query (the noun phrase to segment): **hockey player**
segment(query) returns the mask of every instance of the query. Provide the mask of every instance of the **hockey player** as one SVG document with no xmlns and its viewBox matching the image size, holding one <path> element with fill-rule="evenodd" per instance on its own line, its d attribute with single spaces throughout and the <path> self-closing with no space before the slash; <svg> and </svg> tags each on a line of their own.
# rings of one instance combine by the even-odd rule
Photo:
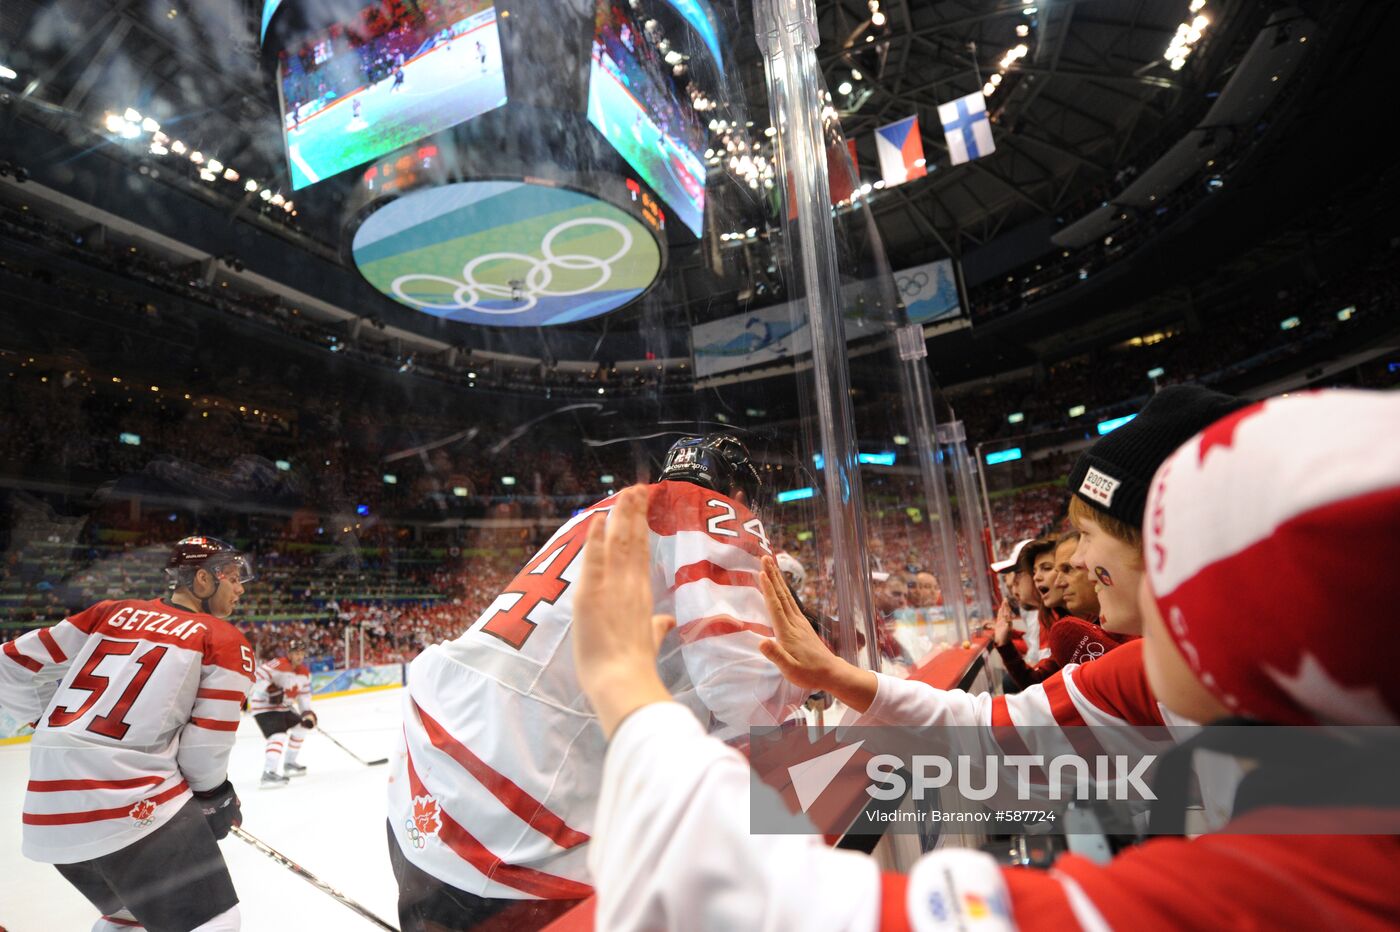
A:
<svg viewBox="0 0 1400 932">
<path fill-rule="evenodd" d="M 1232 822 L 1218 835 L 1154 838 L 1102 864 L 1069 853 L 1047 871 L 1002 867 L 983 851 L 942 849 L 924 856 L 908 875 L 880 874 L 873 859 L 829 848 L 819 836 L 751 835 L 745 798 L 750 769 L 736 753 L 706 737 L 684 709 L 670 702 L 645 657 L 652 645 L 646 568 L 634 555 L 643 532 L 638 499 L 628 491 L 603 528 L 590 531 L 585 570 L 576 595 L 576 663 L 610 743 L 591 859 L 599 889 L 596 927 L 612 930 L 706 927 L 821 930 L 1310 928 L 1393 929 L 1400 923 L 1400 888 L 1393 882 L 1400 841 L 1393 777 L 1393 737 L 1383 729 L 1313 730 L 1308 753 L 1267 743 L 1270 729 L 1256 728 L 1245 753 L 1253 767 L 1234 793 Z M 1384 638 L 1363 649 L 1336 634 L 1336 619 L 1355 617 L 1388 598 L 1400 549 L 1400 434 L 1376 428 L 1400 422 L 1400 398 L 1380 392 L 1324 392 L 1271 400 L 1228 416 L 1182 445 L 1155 474 L 1146 503 L 1144 576 L 1135 613 L 1143 619 L 1142 653 L 1149 687 L 1176 716 L 1202 723 L 1295 725 L 1400 725 L 1400 680 L 1395 679 L 1396 648 Z M 1229 753 L 1238 733 L 1206 726 L 1183 749 Z M 1291 568 L 1288 613 L 1249 611 L 1249 606 L 1274 605 L 1279 567 Z M 781 594 L 773 567 L 769 594 Z"/>
<path fill-rule="evenodd" d="M 263 663 L 257 667 L 255 682 L 249 701 L 249 708 L 266 739 L 264 766 L 259 788 L 277 788 L 287 785 L 290 777 L 304 775 L 307 768 L 296 761 L 307 733 L 316 727 L 317 717 L 311 706 L 311 687 L 310 672 L 303 662 L 305 658 L 305 644 L 293 638 L 286 646 L 284 655 Z"/>
<path fill-rule="evenodd" d="M 216 842 L 242 821 L 237 796 L 227 777 L 227 763 L 239 722 L 239 710 L 252 683 L 253 653 L 243 634 L 226 621 L 253 575 L 249 558 L 227 543 L 208 537 L 189 537 L 173 546 L 166 569 L 169 592 L 165 598 L 104 600 L 52 626 L 30 632 L 4 645 L 0 663 L 0 704 L 21 720 L 34 722 L 28 789 L 22 814 L 24 855 L 51 864 L 103 913 L 93 932 L 138 928 L 222 932 L 239 928 L 238 898 Z"/>
<path fill-rule="evenodd" d="M 470 628 L 457 640 L 429 647 L 411 664 L 404 704 L 406 746 L 394 764 L 389 786 L 389 846 L 398 885 L 403 929 L 464 928 L 489 918 L 513 930 L 539 927 L 592 891 L 585 860 L 606 743 L 580 689 L 571 646 L 573 590 L 588 529 L 617 501 L 615 495 L 583 510 L 562 526 Z M 773 632 L 758 582 L 761 557 L 772 554 L 761 523 L 752 510 L 760 495 L 760 476 L 743 444 L 730 435 L 716 434 L 679 440 L 671 449 L 658 482 L 646 487 L 649 564 L 657 612 L 674 616 L 675 627 L 659 647 L 662 674 L 672 693 L 722 737 L 746 735 L 749 724 L 774 724 L 788 719 L 809 692 L 787 684 L 757 648 Z"/>
</svg>

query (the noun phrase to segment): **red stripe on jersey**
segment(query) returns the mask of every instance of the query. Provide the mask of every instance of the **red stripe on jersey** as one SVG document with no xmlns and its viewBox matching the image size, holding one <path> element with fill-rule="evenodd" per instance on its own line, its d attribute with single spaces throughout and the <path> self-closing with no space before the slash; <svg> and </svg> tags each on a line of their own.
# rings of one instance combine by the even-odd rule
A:
<svg viewBox="0 0 1400 932">
<path fill-rule="evenodd" d="M 49 629 L 38 629 L 38 638 L 44 645 L 55 663 L 63 663 L 67 658 Z"/>
<path fill-rule="evenodd" d="M 202 688 L 197 691 L 196 699 L 206 699 L 227 700 L 240 702 L 244 699 L 245 695 L 242 691 L 236 690 L 227 690 L 207 688 Z"/>
<path fill-rule="evenodd" d="M 135 803 L 106 809 L 62 813 L 44 814 L 24 813 L 22 818 L 23 824 L 38 825 L 54 825 L 79 824 L 125 817 L 129 817 Z M 183 779 L 179 783 L 146 800 L 158 805 L 178 796 L 188 789 L 187 783 Z"/>
<path fill-rule="evenodd" d="M 1068 726 L 1083 726 L 1087 724 L 1075 706 L 1064 684 L 1063 675 L 1049 677 L 1042 684 L 1052 714 L 1057 724 L 1063 727 Z"/>
<path fill-rule="evenodd" d="M 720 585 L 759 588 L 757 572 L 730 570 L 709 561 L 699 561 L 679 568 L 676 572 L 675 581 L 672 590 L 678 589 L 682 586 L 699 580 L 708 579 Z"/>
<path fill-rule="evenodd" d="M 678 635 L 683 643 L 690 643 L 707 638 L 727 635 L 751 630 L 763 637 L 772 637 L 774 633 L 768 625 L 743 621 L 727 615 L 708 616 L 689 622 L 677 629 Z"/>
<path fill-rule="evenodd" d="M 143 786 L 154 786 L 165 782 L 169 777 L 153 776 L 113 780 L 74 779 L 70 780 L 30 780 L 26 788 L 31 792 L 56 792 L 101 789 L 125 789 Z"/>
<path fill-rule="evenodd" d="M 439 804 L 438 808 L 439 824 L 438 837 L 459 857 L 492 881 L 544 899 L 581 899 L 595 892 L 590 886 L 533 869 L 506 864 L 496 855 L 483 845 Z M 411 752 L 407 752 L 406 760 L 411 798 L 431 796 L 416 771 Z"/>
<path fill-rule="evenodd" d="M 1065 684 L 1065 677 L 1061 674 L 1049 678 L 1042 684 L 1054 718 L 1061 728 L 1069 742 L 1081 756 L 1091 759 L 1103 755 L 1103 749 L 1075 705 Z"/>
<path fill-rule="evenodd" d="M 908 898 L 908 874 L 882 873 L 880 878 L 881 882 L 881 894 L 880 913 L 878 929 L 882 932 L 912 932 L 913 927 L 910 921 Z"/>
<path fill-rule="evenodd" d="M 102 920 L 120 926 L 135 928 L 145 928 L 140 922 L 106 915 L 102 915 Z"/>
<path fill-rule="evenodd" d="M 43 664 L 21 653 L 15 645 L 15 641 L 9 641 L 4 644 L 3 653 L 13 661 L 19 664 L 32 672 L 40 672 L 43 668 Z"/>
<path fill-rule="evenodd" d="M 190 717 L 189 723 L 208 730 L 219 731 L 236 731 L 240 723 L 236 720 L 231 721 L 196 717 Z"/>
<path fill-rule="evenodd" d="M 546 808 L 544 804 L 484 762 L 414 702 L 414 708 L 433 746 L 449 756 L 466 770 L 508 809 L 534 830 L 549 837 L 554 843 L 565 849 L 572 848 L 589 840 L 589 836 L 568 826 L 563 819 Z"/>
<path fill-rule="evenodd" d="M 1164 724 L 1156 698 L 1146 678 L 1142 657 L 1144 643 L 1140 638 L 1113 649 L 1097 660 L 1074 669 L 1074 684 L 1089 703 L 1103 711 L 1123 719 L 1132 726 L 1160 726 Z"/>
</svg>

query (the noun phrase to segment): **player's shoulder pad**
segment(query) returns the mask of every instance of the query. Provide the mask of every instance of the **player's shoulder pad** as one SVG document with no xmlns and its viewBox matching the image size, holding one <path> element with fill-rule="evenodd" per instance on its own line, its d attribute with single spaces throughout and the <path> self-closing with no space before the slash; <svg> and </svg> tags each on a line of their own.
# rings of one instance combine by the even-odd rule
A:
<svg viewBox="0 0 1400 932">
<path fill-rule="evenodd" d="M 112 610 L 120 604 L 114 600 L 102 600 L 75 614 L 68 616 L 65 620 L 86 633 L 91 634 L 94 629 L 110 616 Z"/>
<path fill-rule="evenodd" d="M 205 640 L 204 663 L 229 669 L 244 675 L 251 679 L 253 675 L 252 663 L 253 653 L 251 645 L 244 634 L 234 625 L 225 620 L 214 618 L 204 633 Z"/>
<path fill-rule="evenodd" d="M 1097 660 L 1073 668 L 1073 682 L 1083 696 L 1096 707 L 1112 713 L 1134 725 L 1164 725 L 1156 697 L 1147 680 L 1143 658 L 1143 641 L 1139 639 L 1124 644 L 1109 651 Z"/>
</svg>

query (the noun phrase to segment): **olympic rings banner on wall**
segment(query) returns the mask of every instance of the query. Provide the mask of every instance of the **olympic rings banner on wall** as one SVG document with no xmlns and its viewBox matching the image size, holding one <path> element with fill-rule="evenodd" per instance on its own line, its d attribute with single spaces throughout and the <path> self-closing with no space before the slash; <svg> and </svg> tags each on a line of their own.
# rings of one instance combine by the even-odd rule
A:
<svg viewBox="0 0 1400 932">
<path fill-rule="evenodd" d="M 772 364 L 782 359 L 811 352 L 811 338 L 805 316 L 795 317 L 792 301 L 697 325 L 692 330 L 692 348 L 696 377 L 704 377 L 725 372 Z M 911 322 L 922 324 L 954 318 L 961 314 L 951 260 L 945 259 L 895 272 L 895 282 Z M 845 329 L 848 342 L 882 332 L 878 325 L 856 317 L 847 317 Z M 856 303 L 852 294 L 846 303 L 850 307 Z"/>
</svg>

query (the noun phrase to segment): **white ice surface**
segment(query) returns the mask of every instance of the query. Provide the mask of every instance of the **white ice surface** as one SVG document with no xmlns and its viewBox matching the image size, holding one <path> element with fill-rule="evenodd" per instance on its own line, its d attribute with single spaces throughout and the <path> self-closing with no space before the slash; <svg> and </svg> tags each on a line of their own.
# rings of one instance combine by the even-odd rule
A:
<svg viewBox="0 0 1400 932">
<path fill-rule="evenodd" d="M 396 888 L 387 854 L 385 783 L 389 766 L 365 767 L 316 733 L 310 735 L 299 759 L 310 771 L 281 790 L 259 790 L 264 741 L 251 716 L 244 715 L 230 762 L 230 775 L 242 802 L 244 828 L 397 927 Z M 29 861 L 20 854 L 22 805 L 28 770 L 29 744 L 0 746 L 0 929 L 10 932 L 87 932 L 98 912 L 49 865 Z M 220 844 L 239 896 L 244 930 L 252 932 L 343 930 L 354 932 L 378 928 L 244 842 L 230 835 Z M 390 756 L 401 730 L 399 689 L 316 701 L 315 706 L 321 725 L 365 759 Z"/>
</svg>

